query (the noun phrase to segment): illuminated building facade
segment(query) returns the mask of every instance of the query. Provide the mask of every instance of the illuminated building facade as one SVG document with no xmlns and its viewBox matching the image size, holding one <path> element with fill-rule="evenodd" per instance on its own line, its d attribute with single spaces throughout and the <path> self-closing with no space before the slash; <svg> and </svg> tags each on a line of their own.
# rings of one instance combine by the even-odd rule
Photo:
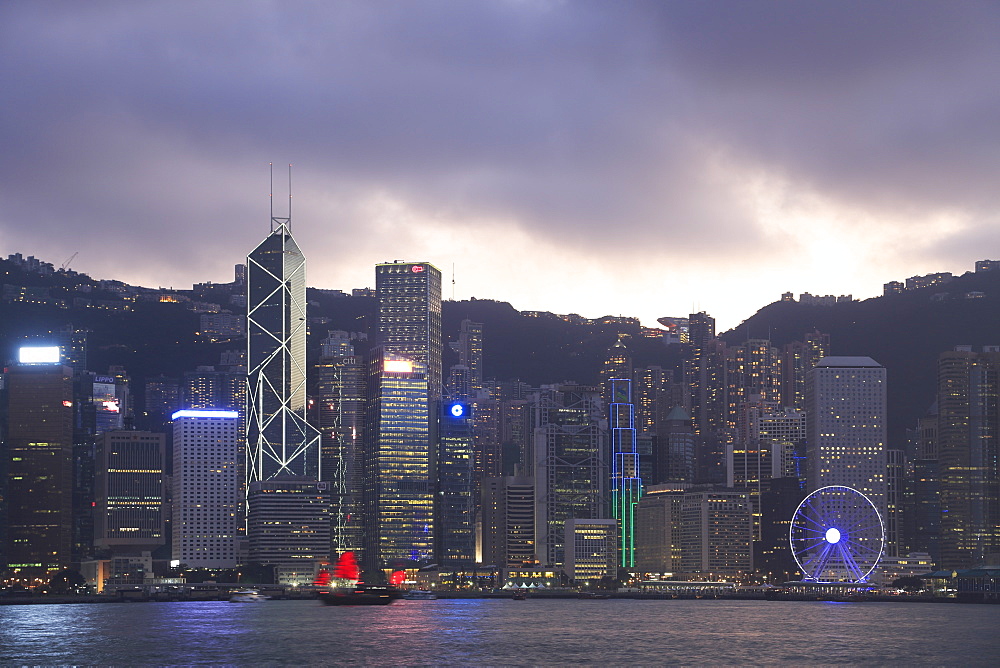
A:
<svg viewBox="0 0 1000 668">
<path fill-rule="evenodd" d="M 436 561 L 441 565 L 470 564 L 476 561 L 476 544 L 475 521 L 479 498 L 475 485 L 474 464 L 473 407 L 463 396 L 457 396 L 442 403 L 439 417 L 437 467 L 437 515 L 435 524 L 438 532 Z"/>
<path fill-rule="evenodd" d="M 735 490 L 716 490 L 712 491 L 689 491 L 685 493 L 681 509 L 681 567 L 684 573 L 732 576 L 753 571 L 753 522 L 751 504 L 747 493 Z"/>
<path fill-rule="evenodd" d="M 695 436 L 691 418 L 681 406 L 674 406 L 661 422 L 656 437 L 653 478 L 652 483 L 657 484 L 683 482 L 692 483 L 695 479 Z"/>
<path fill-rule="evenodd" d="M 247 492 L 248 516 L 247 533 L 251 561 L 274 565 L 277 582 L 286 585 L 306 585 L 312 583 L 321 564 L 329 562 L 331 541 L 330 502 L 330 483 L 292 476 L 285 476 L 250 483 Z"/>
<path fill-rule="evenodd" d="M 568 577 L 578 582 L 588 580 L 600 580 L 606 577 L 616 578 L 619 560 L 616 549 L 618 522 L 613 519 L 590 519 L 570 518 L 565 525 L 565 571 Z"/>
<path fill-rule="evenodd" d="M 520 568 L 537 563 L 535 533 L 535 487 L 533 478 L 521 476 L 504 476 L 485 479 L 482 486 L 482 512 L 481 555 L 478 561 L 488 564 L 494 564 L 503 569 Z"/>
<path fill-rule="evenodd" d="M 97 438 L 95 489 L 95 542 L 97 547 L 108 549 L 114 554 L 138 555 L 144 552 L 151 552 L 166 543 L 164 510 L 165 492 L 165 434 L 142 431 L 117 430 L 103 433 Z"/>
<path fill-rule="evenodd" d="M 305 259 L 290 232 L 290 218 L 272 217 L 272 231 L 247 257 L 247 296 L 248 300 L 246 420 L 247 466 L 246 475 L 249 482 L 290 475 L 320 480 L 320 436 L 306 420 L 306 337 L 307 333 Z"/>
<path fill-rule="evenodd" d="M 1000 395 L 1000 346 L 986 346 L 982 352 L 974 352 L 968 345 L 941 355 L 938 362 L 938 481 L 940 492 L 940 565 L 947 570 L 994 564 L 1000 551 L 1000 423 L 997 400 Z"/>
<path fill-rule="evenodd" d="M 672 573 L 681 571 L 681 510 L 684 498 L 684 490 L 691 485 L 684 483 L 671 485 L 660 485 L 649 487 L 636 508 L 636 557 L 635 570 L 646 573 Z"/>
<path fill-rule="evenodd" d="M 602 398 L 607 406 L 613 402 L 613 379 L 632 379 L 633 369 L 631 357 L 619 334 L 618 340 L 608 353 L 604 361 L 600 372 L 601 376 L 601 382 Z"/>
<path fill-rule="evenodd" d="M 611 378 L 608 382 L 610 388 L 609 425 L 611 440 L 611 489 L 612 515 L 618 522 L 619 550 L 620 565 L 625 569 L 635 566 L 635 510 L 642 493 L 642 483 L 639 473 L 639 458 L 634 420 L 634 406 L 631 400 L 631 379 Z"/>
<path fill-rule="evenodd" d="M 607 518 L 609 513 L 608 487 L 610 478 L 606 423 L 599 388 L 567 384 L 542 387 L 534 397 L 536 422 L 533 452 L 536 487 L 536 520 L 537 556 L 543 565 L 560 566 L 564 564 L 565 522 L 574 518 Z"/>
<path fill-rule="evenodd" d="M 798 410 L 805 410 L 805 390 L 807 373 L 823 358 L 830 354 L 830 335 L 815 331 L 806 334 L 802 341 L 798 341 L 787 344 L 783 347 L 781 368 L 782 378 L 782 391 L 781 402 L 783 406 L 792 407 Z"/>
<path fill-rule="evenodd" d="M 429 382 L 425 365 L 390 353 L 382 346 L 372 349 L 369 367 L 369 408 L 366 422 L 364 505 L 365 536 L 364 565 L 367 570 L 379 568 L 391 561 L 425 561 L 434 558 L 434 476 L 428 394 Z"/>
<path fill-rule="evenodd" d="M 806 488 L 810 492 L 829 485 L 848 486 L 868 496 L 884 518 L 886 507 L 886 369 L 869 357 L 826 357 L 809 373 L 806 391 L 808 433 L 806 447 Z"/>
<path fill-rule="evenodd" d="M 236 411 L 190 409 L 175 412 L 172 416 L 173 434 L 172 559 L 191 567 L 224 568 L 236 566 L 238 562 L 237 534 L 242 514 L 238 459 L 239 415 Z"/>
<path fill-rule="evenodd" d="M 377 344 L 383 346 L 386 354 L 408 359 L 425 367 L 429 396 L 433 400 L 440 398 L 442 390 L 441 272 L 428 262 L 395 262 L 376 265 L 376 290 L 378 301 L 378 319 Z"/>
<path fill-rule="evenodd" d="M 483 389 L 483 372 L 482 368 L 483 352 L 483 325 L 465 318 L 460 324 L 459 337 L 457 341 L 450 342 L 449 346 L 459 355 L 459 363 L 469 369 L 469 383 L 472 391 Z"/>
<path fill-rule="evenodd" d="M 6 376 L 8 398 L 6 452 L 7 531 L 6 552 L 8 573 L 24 585 L 36 585 L 71 564 L 73 535 L 72 476 L 73 454 L 73 395 L 72 368 L 61 366 L 58 347 L 36 347 L 20 349 L 20 364 L 11 367 Z"/>
</svg>

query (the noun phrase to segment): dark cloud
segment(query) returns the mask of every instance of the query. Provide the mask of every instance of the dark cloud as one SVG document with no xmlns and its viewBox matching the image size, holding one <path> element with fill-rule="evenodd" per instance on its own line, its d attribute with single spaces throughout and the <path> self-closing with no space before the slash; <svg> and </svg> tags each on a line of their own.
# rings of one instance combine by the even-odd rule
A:
<svg viewBox="0 0 1000 668">
<path fill-rule="evenodd" d="M 575 253 L 626 257 L 638 247 L 651 257 L 736 261 L 775 253 L 772 233 L 745 194 L 748 179 L 767 177 L 885 223 L 933 226 L 936 214 L 947 209 L 970 220 L 995 221 L 998 201 L 993 179 L 1000 165 L 998 4 L 970 2 L 706 3 L 689 2 L 451 2 L 6 3 L 0 10 L 0 71 L 3 218 L 0 239 L 9 249 L 60 257 L 86 246 L 96 265 L 121 262 L 163 282 L 219 274 L 255 244 L 266 221 L 266 162 L 295 162 L 301 211 L 326 218 L 333 235 L 316 235 L 326 259 L 346 252 L 332 237 L 375 248 L 366 202 L 381 192 L 458 236 L 498 220 Z"/>
</svg>

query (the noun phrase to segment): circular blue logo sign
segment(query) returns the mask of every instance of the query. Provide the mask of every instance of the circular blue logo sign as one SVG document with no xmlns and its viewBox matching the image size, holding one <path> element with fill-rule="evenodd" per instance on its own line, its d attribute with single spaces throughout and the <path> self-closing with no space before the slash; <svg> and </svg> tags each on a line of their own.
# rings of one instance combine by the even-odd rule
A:
<svg viewBox="0 0 1000 668">
<path fill-rule="evenodd" d="M 452 416 L 458 418 L 463 416 L 465 411 L 463 404 L 455 403 L 450 408 L 450 412 Z"/>
</svg>

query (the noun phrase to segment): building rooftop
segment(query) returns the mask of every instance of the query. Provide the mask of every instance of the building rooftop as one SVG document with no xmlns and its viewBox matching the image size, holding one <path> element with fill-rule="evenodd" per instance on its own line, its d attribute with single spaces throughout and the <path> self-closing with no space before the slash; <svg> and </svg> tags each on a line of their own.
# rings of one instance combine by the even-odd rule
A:
<svg viewBox="0 0 1000 668">
<path fill-rule="evenodd" d="M 863 356 L 829 356 L 821 359 L 816 366 L 826 368 L 856 368 L 860 367 L 879 368 L 883 366 L 871 358 Z"/>
</svg>

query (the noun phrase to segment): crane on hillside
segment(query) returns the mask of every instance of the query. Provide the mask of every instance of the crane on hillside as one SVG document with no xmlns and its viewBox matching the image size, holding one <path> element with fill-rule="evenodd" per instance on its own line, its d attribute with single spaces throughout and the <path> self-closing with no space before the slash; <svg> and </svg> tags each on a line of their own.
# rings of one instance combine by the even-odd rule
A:
<svg viewBox="0 0 1000 668">
<path fill-rule="evenodd" d="M 78 251 L 73 253 L 60 267 L 60 271 L 65 272 L 68 268 L 70 264 L 75 258 L 79 253 Z"/>
</svg>

